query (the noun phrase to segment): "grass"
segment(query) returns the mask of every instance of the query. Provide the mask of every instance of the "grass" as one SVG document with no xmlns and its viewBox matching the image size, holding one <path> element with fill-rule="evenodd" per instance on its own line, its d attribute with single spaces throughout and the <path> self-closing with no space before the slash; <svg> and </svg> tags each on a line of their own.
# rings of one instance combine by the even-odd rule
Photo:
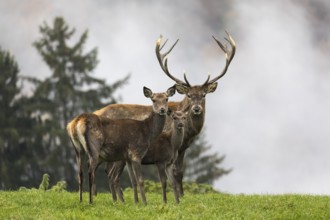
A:
<svg viewBox="0 0 330 220">
<path fill-rule="evenodd" d="M 157 193 L 147 193 L 148 205 L 138 204 L 134 204 L 132 192 L 129 190 L 125 191 L 126 203 L 113 203 L 109 193 L 99 193 L 95 199 L 94 205 L 88 204 L 88 194 L 84 192 L 83 199 L 83 203 L 79 203 L 78 192 L 61 192 L 33 190 L 27 190 L 23 191 L 0 191 L 0 219 L 131 219 L 226 219 L 330 219 L 330 196 L 302 195 L 234 195 L 218 193 L 213 193 L 197 194 L 187 193 L 181 200 L 181 204 L 175 205 L 172 193 L 168 193 L 168 204 L 163 204 L 161 194 Z"/>
</svg>

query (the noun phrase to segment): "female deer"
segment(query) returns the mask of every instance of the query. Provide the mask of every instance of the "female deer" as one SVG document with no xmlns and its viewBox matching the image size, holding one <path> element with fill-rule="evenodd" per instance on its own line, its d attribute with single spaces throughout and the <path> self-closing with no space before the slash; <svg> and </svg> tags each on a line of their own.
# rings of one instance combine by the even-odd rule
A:
<svg viewBox="0 0 330 220">
<path fill-rule="evenodd" d="M 131 179 L 135 179 L 139 187 L 141 196 L 144 204 L 146 204 L 146 201 L 143 184 L 143 179 L 141 173 L 141 161 L 150 146 L 150 143 L 158 137 L 162 131 L 165 124 L 168 107 L 168 97 L 175 95 L 175 86 L 168 89 L 166 93 L 154 93 L 149 89 L 144 86 L 144 95 L 153 101 L 152 112 L 149 117 L 142 121 L 130 119 L 119 119 L 115 120 L 104 117 L 98 116 L 92 113 L 85 113 L 72 120 L 67 126 L 68 133 L 74 146 L 76 153 L 77 161 L 79 169 L 79 187 L 80 201 L 82 201 L 82 179 L 83 175 L 82 166 L 82 155 L 86 152 L 89 158 L 89 201 L 93 204 L 93 193 L 95 189 L 95 169 L 104 161 L 117 161 L 124 160 L 127 162 L 130 173 Z"/>
</svg>

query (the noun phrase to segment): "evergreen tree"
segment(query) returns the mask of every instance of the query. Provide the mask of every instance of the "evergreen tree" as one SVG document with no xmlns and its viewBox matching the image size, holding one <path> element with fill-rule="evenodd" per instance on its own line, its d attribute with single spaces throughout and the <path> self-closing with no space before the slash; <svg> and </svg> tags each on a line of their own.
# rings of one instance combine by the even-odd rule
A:
<svg viewBox="0 0 330 220">
<path fill-rule="evenodd" d="M 225 156 L 220 156 L 216 153 L 211 154 L 207 152 L 212 148 L 206 142 L 204 133 L 202 131 L 187 150 L 185 155 L 184 164 L 184 180 L 189 181 L 193 181 L 199 183 L 204 183 L 212 185 L 214 181 L 222 176 L 231 172 L 231 169 L 225 169 L 219 166 L 225 158 Z"/>
<path fill-rule="evenodd" d="M 18 81 L 18 76 L 19 70 L 18 65 L 15 60 L 10 54 L 9 52 L 3 51 L 0 47 L 0 107 L 1 105 L 0 114 L 0 136 L 0 142 L 1 150 L 4 150 L 14 143 L 18 138 L 18 132 L 15 128 L 15 119 L 11 116 L 16 112 L 17 106 L 15 100 L 20 91 L 17 85 Z"/>
<path fill-rule="evenodd" d="M 29 115 L 24 113 L 24 107 L 27 99 L 21 94 L 21 89 L 18 85 L 20 78 L 18 65 L 14 58 L 9 52 L 5 51 L 0 48 L 0 129 L 0 189 L 16 189 L 21 185 L 26 184 L 28 179 L 27 176 L 29 164 L 26 163 L 31 156 L 26 144 L 26 137 L 31 136 L 31 127 L 33 122 Z"/>
<path fill-rule="evenodd" d="M 76 43 L 72 43 L 72 38 L 75 33 L 75 29 L 69 27 L 62 17 L 55 18 L 52 28 L 45 22 L 40 28 L 41 37 L 33 44 L 51 70 L 51 75 L 44 80 L 40 80 L 33 78 L 29 78 L 36 86 L 34 95 L 31 99 L 33 106 L 32 116 L 36 119 L 38 123 L 35 127 L 35 136 L 33 139 L 33 143 L 36 153 L 35 158 L 38 162 L 38 166 L 42 168 L 40 176 L 44 173 L 49 173 L 53 180 L 57 180 L 64 178 L 68 183 L 69 189 L 77 185 L 76 179 L 77 173 L 75 169 L 76 164 L 74 150 L 69 141 L 66 130 L 66 124 L 75 116 L 83 112 L 90 112 L 109 104 L 117 102 L 113 95 L 114 91 L 121 86 L 127 81 L 128 77 L 109 85 L 103 80 L 93 77 L 92 73 L 98 62 L 96 48 L 86 53 L 82 52 L 88 36 L 87 30 L 81 35 Z"/>
<path fill-rule="evenodd" d="M 18 81 L 18 76 L 19 70 L 18 65 L 14 59 L 9 52 L 5 51 L 0 48 L 0 112 L 0 177 L 0 188 L 8 187 L 11 181 L 10 172 L 10 168 L 9 164 L 16 149 L 14 149 L 18 142 L 19 136 L 19 132 L 16 126 L 17 124 L 15 114 L 16 114 L 17 106 L 15 100 L 20 91 L 17 85 Z"/>
</svg>

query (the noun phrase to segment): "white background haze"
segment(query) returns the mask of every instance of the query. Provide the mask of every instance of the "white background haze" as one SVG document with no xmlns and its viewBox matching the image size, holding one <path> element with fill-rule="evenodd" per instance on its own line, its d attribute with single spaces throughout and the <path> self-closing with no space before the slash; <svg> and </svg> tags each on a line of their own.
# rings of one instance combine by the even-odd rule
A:
<svg viewBox="0 0 330 220">
<path fill-rule="evenodd" d="M 221 166 L 234 169 L 231 173 L 215 182 L 215 188 L 228 193 L 289 193 L 330 194 L 330 48 L 329 32 L 330 16 L 330 1 L 325 0 L 311 1 L 264 1 L 260 0 L 244 1 L 233 0 L 151 1 L 124 1 L 32 0 L 28 1 L 12 0 L 0 0 L 0 46 L 14 55 L 20 67 L 20 74 L 35 76 L 42 78 L 51 75 L 50 71 L 31 43 L 40 37 L 38 28 L 44 22 L 51 26 L 55 16 L 62 16 L 70 27 L 76 28 L 76 37 L 88 28 L 89 34 L 85 51 L 97 47 L 100 62 L 94 73 L 98 78 L 106 79 L 109 84 L 131 73 L 129 83 L 117 91 L 123 103 L 134 103 L 149 104 L 142 94 L 142 87 L 146 86 L 155 91 L 162 91 L 174 84 L 161 70 L 154 52 L 155 43 L 160 34 L 169 39 L 169 46 L 179 37 L 180 41 L 169 56 L 169 68 L 173 75 L 182 79 L 185 71 L 191 84 L 202 84 L 206 79 L 209 72 L 213 78 L 223 69 L 225 59 L 222 52 L 211 37 L 213 35 L 223 42 L 226 30 L 230 32 L 237 44 L 237 53 L 227 73 L 219 82 L 217 90 L 206 97 L 206 117 L 205 128 L 206 140 L 212 147 L 212 151 L 227 155 Z M 176 94 L 174 100 L 181 100 L 183 96 Z"/>
</svg>

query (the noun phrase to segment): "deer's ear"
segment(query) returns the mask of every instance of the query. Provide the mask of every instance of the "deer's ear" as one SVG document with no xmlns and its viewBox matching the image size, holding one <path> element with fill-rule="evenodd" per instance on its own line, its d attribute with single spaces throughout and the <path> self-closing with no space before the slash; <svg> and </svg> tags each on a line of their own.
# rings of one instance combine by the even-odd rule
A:
<svg viewBox="0 0 330 220">
<path fill-rule="evenodd" d="M 143 87 L 143 90 L 145 97 L 150 98 L 152 97 L 152 92 L 149 88 L 145 87 Z"/>
<path fill-rule="evenodd" d="M 215 83 L 208 84 L 206 88 L 206 91 L 204 92 L 208 93 L 212 93 L 216 90 L 218 82 L 217 84 L 217 82 L 213 82 Z"/>
<path fill-rule="evenodd" d="M 176 84 L 175 87 L 176 85 L 176 89 L 179 94 L 187 94 L 189 90 L 190 89 L 186 86 L 181 84 Z"/>
<path fill-rule="evenodd" d="M 175 89 L 176 91 L 175 85 L 171 87 L 166 91 L 168 92 L 166 92 L 168 97 L 170 97 L 174 95 L 175 93 Z"/>
</svg>

